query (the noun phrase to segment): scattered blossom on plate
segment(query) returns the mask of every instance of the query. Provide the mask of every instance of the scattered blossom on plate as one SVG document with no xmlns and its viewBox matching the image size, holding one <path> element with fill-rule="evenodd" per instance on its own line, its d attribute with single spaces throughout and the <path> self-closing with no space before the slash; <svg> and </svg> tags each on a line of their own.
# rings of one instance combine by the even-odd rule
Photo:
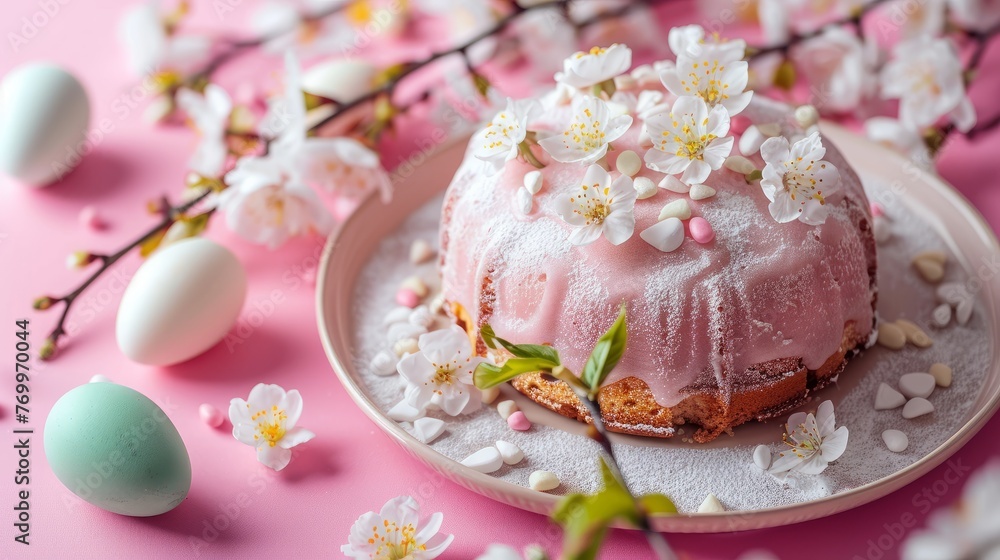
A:
<svg viewBox="0 0 1000 560">
<path fill-rule="evenodd" d="M 620 245 L 631 237 L 635 229 L 634 205 L 638 194 L 633 187 L 631 178 L 623 175 L 612 181 L 610 174 L 600 166 L 595 164 L 588 168 L 582 182 L 571 192 L 564 195 L 556 200 L 554 210 L 569 224 L 574 228 L 568 240 L 575 245 L 587 245 L 597 240 L 603 234 L 612 245 Z"/>
<path fill-rule="evenodd" d="M 603 157 L 607 152 L 609 144 L 622 136 L 631 126 L 633 119 L 628 115 L 620 115 L 612 117 L 607 103 L 599 98 L 588 96 L 581 96 L 574 99 L 572 109 L 572 121 L 567 129 L 539 141 L 542 148 L 556 161 L 568 163 L 576 162 L 583 163 L 591 163 Z"/>
<path fill-rule="evenodd" d="M 408 383 L 406 402 L 418 410 L 423 410 L 433 401 L 446 413 L 453 416 L 460 414 L 471 404 L 480 403 L 479 391 L 473 384 L 473 372 L 484 359 L 474 355 L 467 333 L 455 324 L 451 327 L 423 334 L 418 339 L 419 352 L 405 356 L 397 365 L 397 370 Z"/>
<path fill-rule="evenodd" d="M 614 44 L 607 48 L 595 47 L 586 52 L 577 52 L 564 60 L 563 71 L 555 75 L 556 81 L 577 88 L 587 88 L 611 80 L 628 71 L 632 63 L 632 50 L 625 46 L 620 44 Z"/>
<path fill-rule="evenodd" d="M 495 171 L 501 170 L 506 162 L 513 160 L 518 156 L 521 144 L 525 140 L 528 130 L 528 123 L 537 117 L 541 110 L 541 106 L 537 101 L 529 99 L 519 100 L 508 98 L 506 108 L 495 115 L 489 124 L 476 136 L 473 153 L 476 157 L 493 165 Z"/>
<path fill-rule="evenodd" d="M 671 175 L 682 174 L 681 181 L 687 184 L 704 183 L 713 170 L 719 169 L 730 154 L 734 143 L 733 137 L 728 136 L 731 116 L 721 104 L 710 108 L 700 97 L 684 96 L 676 100 L 670 112 L 653 115 L 646 120 L 646 127 L 654 146 L 645 153 L 645 160 L 650 168 Z"/>
<path fill-rule="evenodd" d="M 824 401 L 819 407 L 815 415 L 811 413 L 798 412 L 791 415 L 786 424 L 785 443 L 791 448 L 777 454 L 768 472 L 777 475 L 784 475 L 795 473 L 810 475 L 821 474 L 827 467 L 829 462 L 837 460 L 846 449 L 848 438 L 848 430 L 846 426 L 836 427 L 835 420 L 834 407 L 831 401 Z"/>
<path fill-rule="evenodd" d="M 278 385 L 259 383 L 252 389 L 247 400 L 235 398 L 230 401 L 229 418 L 233 425 L 233 436 L 242 443 L 255 447 L 258 461 L 273 470 L 281 470 L 291 461 L 291 448 L 314 438 L 315 434 L 304 428 L 296 426 L 302 412 L 303 404 L 301 396 L 297 390 L 286 391 Z"/>
<path fill-rule="evenodd" d="M 422 523 L 419 517 L 419 504 L 410 496 L 400 496 L 390 500 L 383 506 L 378 514 L 372 511 L 365 513 L 357 519 L 351 529 L 347 544 L 341 547 L 341 552 L 349 558 L 356 560 L 432 560 L 442 554 L 454 540 L 454 535 L 443 535 L 439 533 L 443 520 L 443 514 L 439 512 L 433 514 Z"/>
<path fill-rule="evenodd" d="M 836 167 L 822 159 L 827 152 L 817 131 L 791 145 L 786 137 L 769 138 L 761 147 L 761 155 L 766 164 L 762 172 L 761 187 L 770 202 L 768 209 L 774 219 L 781 224 L 797 220 L 810 225 L 824 224 L 829 212 L 826 202 L 827 197 L 839 190 L 840 174 Z"/>
</svg>

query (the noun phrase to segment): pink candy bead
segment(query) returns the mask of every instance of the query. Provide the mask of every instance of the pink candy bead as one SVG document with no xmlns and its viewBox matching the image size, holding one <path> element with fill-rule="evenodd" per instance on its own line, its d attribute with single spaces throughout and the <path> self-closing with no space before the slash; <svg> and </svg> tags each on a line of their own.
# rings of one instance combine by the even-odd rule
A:
<svg viewBox="0 0 1000 560">
<path fill-rule="evenodd" d="M 715 238 L 715 233 L 712 227 L 708 221 L 701 217 L 694 217 L 690 219 L 688 226 L 691 237 L 697 242 L 703 244 L 711 242 Z"/>
<path fill-rule="evenodd" d="M 207 425 L 213 428 L 217 428 L 222 425 L 225 419 L 221 411 L 212 405 L 206 403 L 199 406 L 199 415 L 202 421 Z"/>
<path fill-rule="evenodd" d="M 399 305 L 414 309 L 420 302 L 420 298 L 416 292 L 408 288 L 400 288 L 396 294 L 396 301 Z"/>
<path fill-rule="evenodd" d="M 880 204 L 876 202 L 872 202 L 870 205 L 870 210 L 873 217 L 879 217 L 885 214 L 884 208 Z"/>
<path fill-rule="evenodd" d="M 81 225 L 90 229 L 99 230 L 104 228 L 105 224 L 99 215 L 95 207 L 91 206 L 85 206 L 81 211 L 78 218 Z"/>
<path fill-rule="evenodd" d="M 521 411 L 516 411 L 507 418 L 507 421 L 510 428 L 519 431 L 528 431 L 531 427 L 531 423 Z"/>
</svg>

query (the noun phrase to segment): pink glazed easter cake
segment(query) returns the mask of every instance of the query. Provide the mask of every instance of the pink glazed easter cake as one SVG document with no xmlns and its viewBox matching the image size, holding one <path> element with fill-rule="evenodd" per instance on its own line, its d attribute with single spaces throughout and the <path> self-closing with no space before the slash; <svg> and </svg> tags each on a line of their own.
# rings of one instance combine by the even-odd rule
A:
<svg viewBox="0 0 1000 560">
<path fill-rule="evenodd" d="M 601 413 L 610 430 L 643 436 L 672 437 L 680 425 L 695 425 L 693 440 L 705 443 L 747 421 L 776 416 L 804 402 L 843 372 L 846 362 L 873 341 L 876 297 L 876 252 L 870 209 L 860 181 L 835 148 L 827 143 L 823 162 L 839 170 L 840 184 L 822 197 L 824 220 L 776 221 L 761 186 L 759 173 L 751 177 L 745 159 L 728 161 L 698 187 L 687 186 L 646 164 L 635 170 L 634 157 L 651 150 L 651 133 L 634 107 L 637 96 L 650 89 L 668 111 L 675 97 L 660 85 L 620 79 L 625 86 L 606 103 L 612 112 L 635 115 L 632 122 L 597 163 L 614 179 L 632 173 L 632 184 L 638 192 L 632 211 L 635 235 L 613 244 L 610 236 L 582 245 L 571 240 L 574 228 L 559 211 L 585 174 L 588 166 L 557 161 L 536 144 L 531 151 L 542 165 L 539 177 L 529 173 L 537 168 L 522 157 L 511 158 L 495 170 L 473 155 L 484 134 L 476 135 L 445 196 L 440 233 L 443 296 L 453 318 L 468 331 L 481 354 L 487 353 L 477 329 L 488 322 L 499 335 L 515 342 L 550 344 L 560 350 L 564 365 L 579 373 L 596 341 L 615 319 L 622 303 L 627 305 L 628 347 L 600 394 Z M 793 144 L 809 135 L 790 107 L 758 96 L 731 121 L 732 155 L 743 153 L 756 170 L 766 168 L 758 146 L 766 136 L 781 136 Z M 588 422 L 589 413 L 565 383 L 536 373 L 516 379 L 513 387 L 543 406 L 571 418 Z M 573 103 L 555 100 L 558 90 L 543 101 L 545 109 L 526 124 L 541 137 L 560 133 L 572 119 Z M 639 234 L 661 222 L 664 211 L 684 221 L 684 242 L 668 251 L 654 235 Z M 653 192 L 644 178 L 659 186 Z"/>
</svg>

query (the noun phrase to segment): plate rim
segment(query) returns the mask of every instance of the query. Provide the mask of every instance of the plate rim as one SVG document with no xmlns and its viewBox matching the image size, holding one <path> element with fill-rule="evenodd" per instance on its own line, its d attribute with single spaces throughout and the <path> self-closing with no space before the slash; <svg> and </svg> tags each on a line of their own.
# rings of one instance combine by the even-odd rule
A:
<svg viewBox="0 0 1000 560">
<path fill-rule="evenodd" d="M 653 517 L 654 529 L 663 532 L 690 533 L 712 533 L 751 530 L 782 526 L 830 516 L 870 503 L 898 490 L 926 474 L 946 461 L 976 435 L 1000 407 L 1000 385 L 971 418 L 936 448 L 908 466 L 887 476 L 849 490 L 814 500 L 748 511 L 728 511 L 709 514 L 688 513 Z M 540 514 L 548 514 L 562 496 L 535 491 L 474 470 L 422 443 L 378 408 L 354 379 L 334 348 L 328 324 L 326 287 L 331 271 L 331 258 L 344 235 L 359 218 L 362 212 L 353 212 L 335 228 L 324 245 L 318 269 L 316 297 L 316 317 L 321 343 L 335 373 L 351 398 L 364 414 L 408 453 L 451 481 L 492 500 Z M 985 244 L 1000 253 L 1000 241 L 983 216 L 957 189 L 933 172 L 920 168 L 921 174 L 930 186 L 970 219 L 970 227 L 979 230 Z M 838 138 L 864 142 L 866 149 L 878 151 L 880 156 L 900 165 L 913 164 L 909 159 L 836 123 L 821 121 L 821 130 L 836 146 Z M 439 146 L 427 159 L 431 159 L 467 140 L 467 136 L 463 135 Z M 382 203 L 376 193 L 371 193 L 358 204 L 356 209 Z M 818 513 L 795 518 L 803 509 L 820 509 Z M 517 504 L 496 495 L 517 496 Z M 1000 363 L 993 362 L 994 375 L 1000 375 Z M 995 320 L 997 309 L 991 309 Z"/>
</svg>

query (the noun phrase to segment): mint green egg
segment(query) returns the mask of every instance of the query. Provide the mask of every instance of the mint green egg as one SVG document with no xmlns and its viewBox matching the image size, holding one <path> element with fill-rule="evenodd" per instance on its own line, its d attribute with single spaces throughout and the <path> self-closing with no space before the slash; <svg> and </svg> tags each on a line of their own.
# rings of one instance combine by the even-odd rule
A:
<svg viewBox="0 0 1000 560">
<path fill-rule="evenodd" d="M 44 450 L 49 464 L 59 480 L 70 490 L 85 501 L 108 511 L 124 515 L 143 517 L 165 513 L 180 504 L 188 494 L 191 482 L 191 466 L 186 448 L 178 432 L 163 410 L 147 397 L 129 387 L 107 382 L 95 382 L 76 387 L 68 392 L 55 403 L 46 421 L 44 432 Z"/>
</svg>

